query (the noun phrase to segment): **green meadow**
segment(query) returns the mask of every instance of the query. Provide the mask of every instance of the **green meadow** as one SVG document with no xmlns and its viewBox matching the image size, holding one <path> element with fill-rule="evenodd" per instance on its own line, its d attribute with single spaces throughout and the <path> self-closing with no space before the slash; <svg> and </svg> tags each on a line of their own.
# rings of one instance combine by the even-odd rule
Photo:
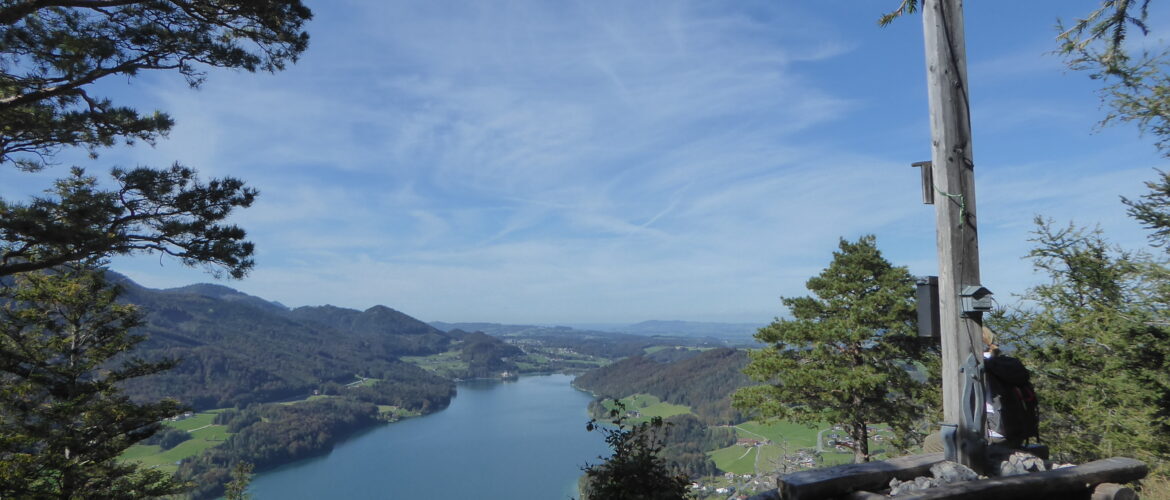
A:
<svg viewBox="0 0 1170 500">
<path fill-rule="evenodd" d="M 619 401 L 624 404 L 627 411 L 637 411 L 640 415 L 629 420 L 634 423 L 647 421 L 654 417 L 666 418 L 671 416 L 692 413 L 689 406 L 667 403 L 654 396 L 645 394 L 638 394 L 623 398 Z M 607 400 L 604 404 L 609 409 L 615 408 L 615 403 L 611 400 Z"/>
<path fill-rule="evenodd" d="M 758 472 L 770 472 L 780 469 L 785 455 L 793 456 L 800 450 L 816 450 L 818 430 L 828 428 L 827 424 L 819 428 L 781 421 L 766 422 L 750 421 L 733 426 L 738 438 L 770 441 L 770 443 L 748 448 L 738 444 L 710 452 L 709 456 L 721 470 L 737 474 L 750 474 Z M 825 466 L 851 463 L 854 457 L 851 452 L 843 452 L 827 446 L 824 452 L 820 454 L 818 466 Z M 877 456 L 886 452 L 885 440 L 871 439 L 870 444 L 871 455 Z M 889 431 L 879 427 L 877 434 L 888 437 Z"/>
<path fill-rule="evenodd" d="M 135 445 L 129 448 L 120 456 L 123 461 L 136 461 L 148 467 L 156 467 L 172 473 L 177 469 L 178 462 L 187 457 L 194 456 L 209 448 L 224 442 L 232 434 L 227 432 L 227 426 L 213 424 L 215 416 L 225 409 L 217 409 L 204 412 L 196 413 L 192 417 L 177 421 L 166 421 L 164 425 L 187 431 L 192 437 L 169 450 L 162 450 L 158 445 Z"/>
</svg>

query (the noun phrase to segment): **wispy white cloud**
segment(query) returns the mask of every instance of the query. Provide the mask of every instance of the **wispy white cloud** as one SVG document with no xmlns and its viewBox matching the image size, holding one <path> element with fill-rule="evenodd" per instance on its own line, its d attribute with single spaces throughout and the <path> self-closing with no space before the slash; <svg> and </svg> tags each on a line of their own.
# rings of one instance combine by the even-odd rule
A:
<svg viewBox="0 0 1170 500">
<path fill-rule="evenodd" d="M 159 164 L 180 158 L 212 175 L 239 175 L 262 190 L 261 201 L 238 218 L 258 243 L 260 266 L 239 288 L 292 305 L 331 303 L 358 308 L 383 303 L 429 320 L 534 321 L 634 321 L 652 318 L 765 321 L 782 313 L 777 297 L 803 294 L 803 282 L 826 265 L 839 238 L 875 232 L 888 257 L 920 274 L 934 273 L 933 211 L 920 203 L 917 171 L 907 165 L 930 155 L 920 47 L 909 54 L 886 47 L 919 46 L 921 34 L 902 25 L 882 32 L 866 14 L 825 4 L 661 2 L 366 2 L 338 0 L 314 3 L 313 46 L 298 66 L 276 76 L 216 72 L 197 93 L 167 78 L 146 79 L 137 98 L 173 112 L 180 125 L 160 147 L 116 153 L 114 158 Z M 1070 92 L 1059 65 L 1043 59 L 1050 17 L 1033 15 L 1033 31 L 971 37 L 975 119 L 985 281 L 994 291 L 1022 290 L 1027 284 L 1026 241 L 1032 215 L 1040 213 L 1118 227 L 1126 241 L 1141 240 L 1115 203 L 1157 164 L 1128 133 L 1090 135 L 1096 105 L 1082 81 Z M 203 278 L 154 261 L 119 260 L 117 265 L 148 284 L 165 287 Z"/>
</svg>

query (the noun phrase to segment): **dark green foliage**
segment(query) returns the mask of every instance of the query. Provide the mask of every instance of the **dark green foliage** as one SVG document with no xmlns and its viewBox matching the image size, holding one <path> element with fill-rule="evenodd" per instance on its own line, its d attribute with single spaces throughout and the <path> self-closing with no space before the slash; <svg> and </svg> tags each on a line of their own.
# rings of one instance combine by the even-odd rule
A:
<svg viewBox="0 0 1170 500">
<path fill-rule="evenodd" d="M 74 167 L 71 176 L 57 181 L 49 196 L 34 198 L 30 203 L 17 203 L 0 200 L 0 276 L 49 268 L 69 263 L 115 255 L 155 252 L 177 257 L 185 264 L 221 267 L 239 279 L 253 266 L 253 244 L 244 240 L 245 232 L 237 226 L 222 223 L 234 209 L 251 206 L 257 192 L 233 178 L 214 179 L 206 184 L 197 181 L 194 170 L 176 165 L 167 170 L 140 168 L 126 171 L 115 169 L 112 176 L 118 188 L 109 190 L 99 187 L 97 179 Z"/>
<path fill-rule="evenodd" d="M 111 76 L 130 79 L 143 70 L 176 70 L 194 87 L 202 81 L 206 67 L 275 71 L 294 61 L 307 46 L 308 36 L 302 29 L 312 13 L 297 0 L 102 0 L 91 2 L 46 0 L 0 2 L 0 164 L 34 171 L 52 164 L 53 155 L 63 147 L 85 147 L 94 157 L 98 148 L 140 140 L 151 143 L 168 132 L 174 122 L 162 112 L 143 114 L 91 93 L 96 83 Z M 115 255 L 157 253 L 175 256 L 186 265 L 205 265 L 215 272 L 226 270 L 233 278 L 243 277 L 253 265 L 253 248 L 240 227 L 223 223 L 233 210 L 251 205 L 257 192 L 233 177 L 199 183 L 193 170 L 177 164 L 167 170 L 144 167 L 112 170 L 113 188 L 100 187 L 95 178 L 76 166 L 71 176 L 59 179 L 46 195 L 24 203 L 0 200 L 0 276 Z"/>
<path fill-rule="evenodd" d="M 602 463 L 584 467 L 586 478 L 582 486 L 583 499 L 604 500 L 672 500 L 688 498 L 688 479 L 686 475 L 673 471 L 659 454 L 665 447 L 665 438 L 669 429 L 659 416 L 639 424 L 627 425 L 624 406 L 619 403 L 610 413 L 612 426 L 599 424 L 593 419 L 587 425 L 587 430 L 602 432 L 608 445 L 612 448 L 613 454 Z"/>
<path fill-rule="evenodd" d="M 707 453 L 736 443 L 736 433 L 730 428 L 712 428 L 691 414 L 669 416 L 663 420 L 669 431 L 664 437 L 663 448 L 660 453 L 661 457 L 691 477 L 717 476 L 720 472 Z"/>
<path fill-rule="evenodd" d="M 205 66 L 271 71 L 281 70 L 307 47 L 308 35 L 302 30 L 312 13 L 297 0 L 119 0 L 84 2 L 49 0 L 3 2 L 0 7 L 0 124 L 0 164 L 12 162 L 25 169 L 42 168 L 60 147 L 83 146 L 91 151 L 123 141 L 129 143 L 140 140 L 151 143 L 170 129 L 173 120 L 161 112 L 144 114 L 91 94 L 93 84 L 108 77 L 131 78 L 144 70 L 178 71 L 194 87 L 203 80 Z"/>
<path fill-rule="evenodd" d="M 151 403 L 134 403 L 120 391 L 117 384 L 168 369 L 170 362 L 149 363 L 136 358 L 119 357 L 144 339 L 127 332 L 140 322 L 134 307 L 116 303 L 117 289 L 108 285 L 99 272 L 84 269 L 63 268 L 53 273 L 24 273 L 0 289 L 0 413 L 0 498 L 122 498 L 163 495 L 181 491 L 182 486 L 156 470 L 139 470 L 136 465 L 121 463 L 117 458 L 126 448 L 158 431 L 161 420 L 181 412 L 181 406 L 173 400 Z"/>
<path fill-rule="evenodd" d="M 721 473 L 707 453 L 736 444 L 736 432 L 729 427 L 711 427 L 692 414 L 680 414 L 664 418 L 663 423 L 670 428 L 670 432 L 662 435 L 662 448 L 657 455 L 691 478 L 717 475 Z M 591 401 L 589 408 L 590 414 L 603 418 L 610 414 L 614 405 L 609 398 Z"/>
<path fill-rule="evenodd" d="M 763 385 L 741 389 L 734 395 L 735 406 L 767 418 L 777 418 L 808 424 L 829 423 L 842 425 L 850 437 L 856 462 L 869 461 L 869 426 L 881 423 L 890 425 L 899 439 L 894 445 L 906 448 L 921 439 L 921 424 L 937 406 L 937 384 L 917 382 L 906 368 L 915 361 L 937 364 L 937 356 L 927 356 L 925 347 L 916 336 L 915 322 L 914 281 L 904 267 L 895 267 L 883 258 L 872 236 L 866 236 L 853 243 L 842 239 L 829 267 L 807 282 L 807 288 L 815 295 L 782 299 L 794 319 L 779 319 L 759 331 L 755 338 L 769 346 L 753 352 L 745 373 Z"/>
<path fill-rule="evenodd" d="M 741 416 L 731 407 L 730 394 L 739 388 L 748 385 L 750 381 L 742 372 L 747 363 L 746 352 L 725 348 L 705 350 L 699 355 L 671 363 L 660 363 L 643 356 L 634 356 L 583 374 L 574 380 L 575 386 L 592 392 L 601 397 L 616 399 L 641 393 L 653 395 L 666 402 L 690 406 L 695 414 L 704 421 L 711 424 L 728 424 L 742 421 Z"/>
<path fill-rule="evenodd" d="M 1164 263 L 1151 260 L 1148 256 L 1126 252 L 1109 244 L 1098 231 L 1085 231 L 1070 225 L 1060 229 L 1039 218 L 1032 257 L 1035 268 L 1049 276 L 1051 282 L 1031 288 L 1026 297 L 1031 305 L 998 318 L 1001 333 L 1030 368 L 1041 400 L 1041 437 L 1051 446 L 1054 456 L 1066 461 L 1080 462 L 1120 455 L 1139 457 L 1157 468 L 1170 463 L 1170 333 L 1166 313 L 1170 304 L 1170 273 Z"/>
<path fill-rule="evenodd" d="M 898 18 L 904 15 L 913 13 L 918 10 L 919 2 L 918 0 L 901 0 L 899 6 L 894 10 L 883 15 L 879 18 L 878 23 L 881 26 L 885 26 L 891 23 Z"/>
<path fill-rule="evenodd" d="M 456 393 L 455 384 L 450 380 L 440 377 L 415 366 L 404 363 L 395 363 L 381 373 L 381 379 L 373 385 L 344 389 L 339 393 L 348 398 L 380 405 L 391 405 L 408 410 L 429 413 L 446 408 Z"/>
<path fill-rule="evenodd" d="M 1092 79 L 1100 81 L 1104 85 L 1100 92 L 1102 100 L 1109 110 L 1101 125 L 1112 122 L 1135 123 L 1142 132 L 1151 132 L 1156 138 L 1156 145 L 1165 155 L 1170 156 L 1170 71 L 1170 52 L 1139 51 L 1127 45 L 1133 28 L 1144 36 L 1149 34 L 1148 17 L 1149 0 L 1103 0 L 1098 8 L 1067 26 L 1062 23 L 1058 26 L 1060 50 L 1070 68 L 1087 72 Z"/>
<path fill-rule="evenodd" d="M 199 409 L 220 408 L 306 396 L 316 389 L 327 389 L 330 382 L 344 384 L 351 382 L 359 375 L 402 385 L 419 384 L 423 394 L 447 393 L 446 384 L 440 392 L 428 386 L 435 377 L 419 368 L 396 360 L 396 355 L 443 352 L 450 341 L 444 334 L 406 315 L 379 307 L 364 312 L 330 307 L 289 309 L 221 286 L 199 285 L 161 291 L 143 288 L 123 278 L 127 300 L 140 306 L 147 320 L 141 331 L 151 337 L 140 346 L 140 354 L 146 358 L 176 357 L 182 361 L 171 370 L 128 385 L 127 390 L 141 398 L 175 397 Z M 312 320 L 311 310 L 331 311 L 352 319 L 336 328 Z M 348 325 L 363 325 L 364 333 L 339 328 Z M 433 351 L 420 347 L 433 343 L 442 346 Z M 443 400 L 431 400 L 431 405 L 446 406 Z"/>
<path fill-rule="evenodd" d="M 451 336 L 399 311 L 383 306 L 375 306 L 363 311 L 359 311 L 327 305 L 299 307 L 288 313 L 291 318 L 299 321 L 318 324 L 340 331 L 347 332 L 377 355 L 388 356 L 411 355 L 428 355 L 445 351 L 450 344 Z"/>
<path fill-rule="evenodd" d="M 671 363 L 686 360 L 694 357 L 700 355 L 703 351 L 695 349 L 690 349 L 682 347 L 675 347 L 665 349 L 657 350 L 651 353 L 645 354 L 644 357 L 659 363 Z"/>
<path fill-rule="evenodd" d="M 459 358 L 469 364 L 466 376 L 470 378 L 499 376 L 503 371 L 518 372 L 518 366 L 505 358 L 523 356 L 524 352 L 520 349 L 501 340 L 480 332 L 464 334 Z"/>
<path fill-rule="evenodd" d="M 1170 252 L 1170 174 L 1160 171 L 1160 180 L 1145 183 L 1150 192 L 1135 201 L 1122 196 L 1122 200 L 1129 208 L 1127 212 L 1132 217 L 1142 223 L 1145 228 L 1152 232 L 1147 236 L 1153 245 L 1162 247 Z"/>
<path fill-rule="evenodd" d="M 223 223 L 233 210 L 249 206 L 257 193 L 232 177 L 199 183 L 193 170 L 177 165 L 167 169 L 113 169 L 110 189 L 77 167 L 44 195 L 25 203 L 0 200 L 0 278 L 15 276 L 15 286 L 6 281 L 0 344 L 0 426 L 0 498 L 132 498 L 176 493 L 178 486 L 158 470 L 140 470 L 115 460 L 123 449 L 157 431 L 161 419 L 178 411 L 177 402 L 134 403 L 118 389 L 173 366 L 168 352 L 151 352 L 151 363 L 125 353 L 144 340 L 126 332 L 140 323 L 132 307 L 113 303 L 116 294 L 97 277 L 67 269 L 116 255 L 154 253 L 175 256 L 186 265 L 204 265 L 239 279 L 252 267 L 252 247 L 241 228 Z M 154 141 L 172 128 L 172 119 L 160 112 L 144 114 L 91 94 L 96 83 L 110 76 L 129 79 L 143 70 L 171 70 L 182 74 L 193 87 L 201 83 L 206 66 L 275 71 L 294 61 L 307 45 L 308 35 L 301 29 L 312 13 L 297 0 L 39 0 L 0 2 L 0 164 L 33 171 L 49 165 L 60 148 L 84 146 L 95 157 L 97 149 L 121 142 Z M 260 390 L 282 391 L 277 382 Z M 169 319 L 182 321 L 182 314 L 170 314 Z"/>
<path fill-rule="evenodd" d="M 163 426 L 160 431 L 149 438 L 142 441 L 141 444 L 152 445 L 157 445 L 164 450 L 168 450 L 187 440 L 191 439 L 191 435 L 187 431 L 173 427 L 167 426 Z"/>
</svg>

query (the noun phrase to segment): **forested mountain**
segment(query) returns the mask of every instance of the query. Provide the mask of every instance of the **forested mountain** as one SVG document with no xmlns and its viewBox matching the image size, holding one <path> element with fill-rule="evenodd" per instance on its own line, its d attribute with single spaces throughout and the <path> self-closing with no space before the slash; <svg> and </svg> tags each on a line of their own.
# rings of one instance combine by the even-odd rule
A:
<svg viewBox="0 0 1170 500">
<path fill-rule="evenodd" d="M 300 307 L 291 311 L 290 316 L 300 321 L 329 328 L 352 335 L 356 338 L 361 339 L 364 345 L 379 349 L 381 354 L 387 356 L 432 354 L 446 350 L 452 338 L 439 330 L 421 321 L 388 307 L 380 305 L 361 311 L 326 305 Z"/>
<path fill-rule="evenodd" d="M 498 376 L 503 372 L 517 372 L 519 367 L 507 358 L 521 356 L 525 353 L 518 347 L 505 343 L 499 339 L 480 332 L 476 332 L 463 335 L 463 342 L 460 353 L 460 358 L 468 364 L 468 377 L 489 377 Z"/>
<path fill-rule="evenodd" d="M 749 380 L 742 372 L 747 363 L 747 355 L 745 351 L 723 348 L 705 350 L 700 354 L 669 362 L 661 362 L 650 356 L 633 356 L 604 367 L 598 368 L 580 376 L 574 382 L 575 386 L 606 398 L 620 398 L 635 394 L 651 394 L 669 403 L 689 405 L 695 414 L 709 424 L 722 424 L 735 423 L 741 419 L 740 414 L 731 408 L 729 397 L 737 388 L 751 384 Z M 676 358 L 672 355 L 658 358 Z"/>
<path fill-rule="evenodd" d="M 363 311 L 327 306 L 292 309 L 218 285 L 195 285 L 167 290 L 151 290 L 121 277 L 124 299 L 141 307 L 147 323 L 136 332 L 149 336 L 135 354 L 150 359 L 173 357 L 182 360 L 173 370 L 129 383 L 127 388 L 135 397 L 152 398 L 173 397 L 198 409 L 235 406 L 306 395 L 326 382 L 350 383 L 358 375 L 371 378 L 404 377 L 422 378 L 428 374 L 414 366 L 396 361 L 398 355 L 439 353 L 447 349 L 452 339 L 446 334 L 400 312 L 380 305 Z"/>
</svg>

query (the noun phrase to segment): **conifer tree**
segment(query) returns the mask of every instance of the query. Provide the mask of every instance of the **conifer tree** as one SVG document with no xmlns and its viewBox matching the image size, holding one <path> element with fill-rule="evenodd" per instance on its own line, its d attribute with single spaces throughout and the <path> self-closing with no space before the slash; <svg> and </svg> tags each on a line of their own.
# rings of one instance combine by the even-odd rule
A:
<svg viewBox="0 0 1170 500">
<path fill-rule="evenodd" d="M 1059 460 L 1077 463 L 1120 455 L 1140 458 L 1162 473 L 1170 463 L 1170 311 L 1170 268 L 1146 254 L 1125 251 L 1107 242 L 1101 233 L 1072 226 L 1056 227 L 1049 221 L 1038 218 L 1031 258 L 1036 269 L 1048 275 L 1050 280 L 1027 291 L 1025 305 L 997 319 L 1001 334 L 1031 369 L 1041 404 L 1041 436 Z"/>
<path fill-rule="evenodd" d="M 0 290 L 0 431 L 0 498 L 141 498 L 177 493 L 183 487 L 161 471 L 121 462 L 118 457 L 126 448 L 158 431 L 161 421 L 182 411 L 178 402 L 136 403 L 120 392 L 117 383 L 169 369 L 171 362 L 146 362 L 125 354 L 144 339 L 128 332 L 141 322 L 135 307 L 117 303 L 118 289 L 105 281 L 101 271 L 79 266 L 53 271 L 21 274 Z"/>
<path fill-rule="evenodd" d="M 176 402 L 136 404 L 118 392 L 117 383 L 167 369 L 169 363 L 145 363 L 126 353 L 142 339 L 127 332 L 139 322 L 132 308 L 115 303 L 117 292 L 87 265 L 114 255 L 150 253 L 176 256 L 182 263 L 241 278 L 253 267 L 253 247 L 240 227 L 224 222 L 235 210 L 250 206 L 258 192 L 234 177 L 199 181 L 194 170 L 176 163 L 166 168 L 113 169 L 108 184 L 76 165 L 41 195 L 22 201 L 0 199 L 0 385 L 0 498 L 140 498 L 177 492 L 177 484 L 157 470 L 138 470 L 115 459 L 122 450 L 156 431 L 160 420 L 177 412 Z M 193 88 L 200 85 L 210 67 L 275 72 L 296 61 L 309 42 L 303 27 L 313 14 L 300 0 L 7 0 L 0 5 L 0 168 L 38 170 L 57 165 L 56 154 L 66 148 L 84 148 L 95 159 L 101 147 L 138 142 L 152 143 L 170 131 L 174 121 L 162 111 L 142 113 L 99 94 L 101 80 L 129 80 L 149 70 L 180 73 Z"/>
<path fill-rule="evenodd" d="M 755 338 L 768 346 L 752 352 L 745 374 L 764 385 L 741 388 L 732 398 L 737 407 L 767 418 L 778 418 L 813 425 L 829 424 L 842 426 L 851 441 L 844 444 L 853 450 L 856 463 L 870 460 L 871 425 L 889 424 L 897 436 L 896 446 L 906 449 L 921 438 L 921 424 L 932 411 L 937 411 L 937 383 L 916 381 L 908 369 L 916 362 L 930 373 L 937 373 L 938 356 L 923 357 L 926 346 L 917 339 L 915 325 L 914 281 L 905 267 L 894 267 L 881 254 L 872 235 L 853 242 L 842 239 L 829 266 L 806 283 L 813 296 L 783 298 L 793 319 L 779 319 L 758 331 Z"/>
<path fill-rule="evenodd" d="M 85 148 L 95 159 L 100 149 L 120 143 L 153 143 L 172 129 L 173 119 L 162 111 L 141 112 L 100 95 L 98 82 L 111 79 L 130 80 L 148 70 L 180 73 L 193 88 L 202 83 L 210 67 L 276 71 L 293 62 L 307 48 L 308 36 L 303 27 L 313 14 L 298 0 L 19 0 L 0 3 L 0 168 L 38 170 L 56 165 L 56 153 L 67 148 Z M 115 255 L 156 252 L 175 256 L 188 265 L 207 264 L 213 272 L 225 271 L 238 279 L 253 267 L 253 247 L 240 227 L 222 222 L 236 209 L 251 206 L 257 192 L 234 177 L 199 182 L 192 168 L 177 164 L 162 168 L 141 166 L 112 172 L 112 189 L 77 165 L 42 196 L 23 202 L 0 199 L 0 276 Z"/>
</svg>

